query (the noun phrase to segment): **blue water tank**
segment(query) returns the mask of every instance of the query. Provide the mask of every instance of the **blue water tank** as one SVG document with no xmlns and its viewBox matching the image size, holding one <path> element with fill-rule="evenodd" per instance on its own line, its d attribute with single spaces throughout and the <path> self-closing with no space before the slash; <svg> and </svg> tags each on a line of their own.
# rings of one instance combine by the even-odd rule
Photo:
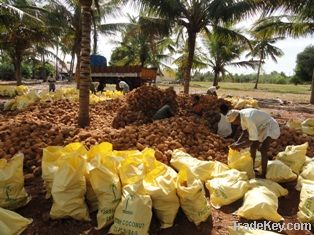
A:
<svg viewBox="0 0 314 235">
<path fill-rule="evenodd" d="M 99 67 L 103 67 L 103 66 L 107 67 L 107 59 L 103 56 L 95 54 L 92 54 L 90 57 L 91 62 L 91 66 Z"/>
</svg>

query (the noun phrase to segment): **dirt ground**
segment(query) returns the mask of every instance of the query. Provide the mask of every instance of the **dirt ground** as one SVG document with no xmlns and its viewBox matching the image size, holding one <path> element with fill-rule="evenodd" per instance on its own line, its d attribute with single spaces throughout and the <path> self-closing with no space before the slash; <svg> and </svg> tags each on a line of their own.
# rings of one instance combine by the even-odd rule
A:
<svg viewBox="0 0 314 235">
<path fill-rule="evenodd" d="M 50 235 L 69 234 L 73 235 L 86 234 L 107 234 L 107 229 L 95 230 L 96 222 L 96 213 L 91 214 L 92 221 L 88 222 L 82 222 L 71 219 L 53 220 L 49 219 L 49 212 L 53 201 L 44 199 L 45 191 L 43 187 L 43 182 L 40 176 L 24 180 L 26 189 L 32 197 L 30 203 L 24 207 L 17 210 L 17 212 L 26 217 L 33 218 L 33 223 L 21 234 L 26 235 L 37 235 L 45 234 Z M 207 235 L 211 234 L 216 235 L 228 235 L 228 226 L 232 226 L 234 222 L 239 221 L 237 216 L 233 214 L 242 204 L 243 200 L 239 200 L 230 205 L 222 207 L 220 210 L 212 209 L 212 215 L 208 220 L 197 227 L 192 223 L 188 221 L 184 213 L 180 210 L 172 228 L 161 230 L 156 216 L 153 216 L 149 233 L 152 235 Z M 247 93 L 243 94 L 239 91 L 229 92 L 223 91 L 218 95 L 226 96 L 224 95 L 250 96 L 261 101 L 259 106 L 283 122 L 285 122 L 289 119 L 305 120 L 303 119 L 314 116 L 314 105 L 307 105 L 306 102 L 307 97 L 300 97 L 300 95 L 293 96 L 278 93 L 279 101 L 274 94 L 253 93 Z M 279 199 L 279 208 L 278 212 L 284 217 L 283 223 L 298 223 L 296 216 L 298 210 L 299 198 L 299 192 L 294 189 L 295 182 L 282 185 L 289 190 L 289 196 Z M 294 235 L 305 235 L 314 234 L 314 225 L 311 231 L 285 231 L 281 234 Z M 47 88 L 45 84 L 32 86 L 32 88 L 40 90 Z M 192 93 L 203 93 L 204 89 L 192 88 Z M 58 84 L 57 89 L 61 86 L 74 86 L 66 84 Z M 249 222 L 244 219 L 239 222 Z M 182 88 L 176 88 L 178 92 Z"/>
</svg>

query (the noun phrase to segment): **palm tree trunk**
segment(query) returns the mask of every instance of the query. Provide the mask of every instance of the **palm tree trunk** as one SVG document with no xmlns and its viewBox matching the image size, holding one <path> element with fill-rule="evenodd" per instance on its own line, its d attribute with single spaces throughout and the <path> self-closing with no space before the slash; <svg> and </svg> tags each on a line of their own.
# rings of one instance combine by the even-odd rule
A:
<svg viewBox="0 0 314 235">
<path fill-rule="evenodd" d="M 89 125 L 89 91 L 91 79 L 90 74 L 91 73 L 90 68 L 90 53 L 91 47 L 90 43 L 91 27 L 91 10 L 92 0 L 80 0 L 81 5 L 82 9 L 82 32 L 81 51 L 80 58 L 81 56 L 80 67 L 80 74 L 79 107 L 79 116 L 78 118 L 79 126 L 83 128 Z"/>
<path fill-rule="evenodd" d="M 260 73 L 262 63 L 262 59 L 260 59 L 258 68 L 256 81 L 255 84 L 254 89 L 257 89 L 258 87 L 258 85 Z"/>
<path fill-rule="evenodd" d="M 314 69 L 313 67 L 312 78 L 311 93 L 310 104 L 314 104 Z"/>
<path fill-rule="evenodd" d="M 218 78 L 219 72 L 215 71 L 214 70 L 214 75 L 213 86 L 218 86 Z"/>
<path fill-rule="evenodd" d="M 22 61 L 22 56 L 20 51 L 16 51 L 14 57 L 14 61 L 15 77 L 16 82 L 17 80 L 17 85 L 21 85 L 22 83 L 21 65 Z"/>
<path fill-rule="evenodd" d="M 77 61 L 75 74 L 75 78 L 77 85 L 77 89 L 79 89 L 80 83 L 80 72 L 81 56 L 81 48 L 80 46 L 77 50 L 76 55 Z"/>
<path fill-rule="evenodd" d="M 187 94 L 189 93 L 189 88 L 191 75 L 191 71 L 193 63 L 195 49 L 196 37 L 196 32 L 189 32 L 188 35 L 188 49 L 189 51 L 186 65 L 184 69 L 184 93 Z"/>
</svg>

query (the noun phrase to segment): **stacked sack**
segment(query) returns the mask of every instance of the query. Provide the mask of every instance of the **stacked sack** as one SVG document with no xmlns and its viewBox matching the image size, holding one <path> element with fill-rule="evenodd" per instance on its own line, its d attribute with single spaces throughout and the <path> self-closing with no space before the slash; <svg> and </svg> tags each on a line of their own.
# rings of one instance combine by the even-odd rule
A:
<svg viewBox="0 0 314 235">
<path fill-rule="evenodd" d="M 190 221 L 198 225 L 202 222 L 206 221 L 211 214 L 211 209 L 205 194 L 204 185 L 205 180 L 210 177 L 210 172 L 214 172 L 215 169 L 219 170 L 219 166 L 216 166 L 215 162 L 208 162 L 199 160 L 180 150 L 175 150 L 172 154 L 171 165 L 178 171 L 177 188 L 177 193 L 179 197 L 181 206 L 183 211 L 187 217 L 189 221 Z"/>
<path fill-rule="evenodd" d="M 32 104 L 39 102 L 49 102 L 67 99 L 71 101 L 78 101 L 79 97 L 79 91 L 74 88 L 61 88 L 56 90 L 56 92 L 52 92 L 44 91 L 40 92 L 32 91 L 24 94 L 22 93 L 17 96 L 13 99 L 6 102 L 4 106 L 4 110 L 23 110 Z M 109 90 L 102 93 L 95 95 L 90 93 L 90 104 L 94 104 L 110 99 L 114 99 L 119 97 L 123 95 L 121 91 L 109 91 Z"/>
<path fill-rule="evenodd" d="M 42 168 L 42 174 L 47 192 L 46 198 L 52 196 L 53 200 L 53 204 L 49 215 L 53 219 L 70 217 L 79 220 L 90 220 L 89 215 L 85 199 L 86 197 L 90 212 L 97 210 L 97 230 L 113 224 L 110 229 L 111 233 L 115 234 L 128 233 L 147 234 L 151 220 L 153 207 L 163 228 L 171 227 L 175 218 L 180 205 L 176 192 L 177 173 L 171 168 L 161 163 L 155 159 L 155 151 L 147 148 L 142 151 L 135 150 L 123 151 L 113 151 L 112 144 L 104 142 L 98 145 L 94 145 L 88 150 L 80 143 L 72 143 L 64 147 L 58 146 L 50 146 L 44 149 L 43 153 Z"/>
<path fill-rule="evenodd" d="M 230 98 L 225 98 L 225 100 L 229 101 L 235 109 L 253 108 L 258 108 L 258 101 L 252 98 L 244 98 L 236 97 L 232 97 Z"/>
<path fill-rule="evenodd" d="M 293 120 L 289 120 L 286 125 L 291 128 L 302 132 L 305 134 L 312 136 L 314 136 L 314 118 L 309 118 L 303 121 L 304 122 Z"/>
<path fill-rule="evenodd" d="M 5 159 L 0 159 L 0 220 L 0 234 L 6 235 L 19 234 L 23 232 L 26 228 L 32 221 L 31 219 L 27 219 L 16 213 L 12 211 L 10 211 L 26 205 L 31 199 L 25 190 L 24 185 L 23 166 L 23 162 L 24 158 L 23 154 L 16 154 L 13 158 L 8 161 Z"/>
<path fill-rule="evenodd" d="M 278 211 L 278 197 L 284 196 L 288 195 L 288 190 L 285 189 L 277 183 L 270 180 L 264 179 L 251 179 L 249 182 L 249 189 L 245 195 L 243 204 L 236 213 L 239 216 L 251 220 L 258 220 L 262 219 L 269 220 L 274 222 L 278 222 L 283 220 L 282 216 L 278 214 L 277 209 Z M 255 199 L 258 198 L 258 200 Z"/>
<path fill-rule="evenodd" d="M 312 158 L 306 157 L 305 160 L 303 167 L 300 172 L 299 176 L 298 177 L 298 182 L 296 186 L 296 189 L 300 191 L 300 196 L 299 211 L 297 214 L 299 220 L 304 223 L 309 223 L 314 224 L 314 189 L 314 159 Z"/>
<path fill-rule="evenodd" d="M 13 97 L 17 95 L 23 95 L 27 94 L 29 90 L 27 86 L 22 85 L 18 86 L 14 86 L 0 85 L 0 96 L 9 97 Z"/>
</svg>

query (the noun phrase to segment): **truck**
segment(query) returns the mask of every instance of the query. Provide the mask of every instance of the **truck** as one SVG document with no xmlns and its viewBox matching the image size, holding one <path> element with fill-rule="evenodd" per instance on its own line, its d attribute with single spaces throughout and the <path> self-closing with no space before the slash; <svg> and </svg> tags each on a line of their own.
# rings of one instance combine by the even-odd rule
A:
<svg viewBox="0 0 314 235">
<path fill-rule="evenodd" d="M 139 66 L 107 66 L 107 63 L 105 57 L 98 55 L 91 55 L 91 77 L 93 82 L 98 82 L 103 85 L 109 84 L 113 84 L 117 85 L 119 80 L 124 81 L 128 84 L 131 90 L 141 86 L 145 84 L 151 84 L 156 82 L 157 68 L 146 68 Z"/>
</svg>

